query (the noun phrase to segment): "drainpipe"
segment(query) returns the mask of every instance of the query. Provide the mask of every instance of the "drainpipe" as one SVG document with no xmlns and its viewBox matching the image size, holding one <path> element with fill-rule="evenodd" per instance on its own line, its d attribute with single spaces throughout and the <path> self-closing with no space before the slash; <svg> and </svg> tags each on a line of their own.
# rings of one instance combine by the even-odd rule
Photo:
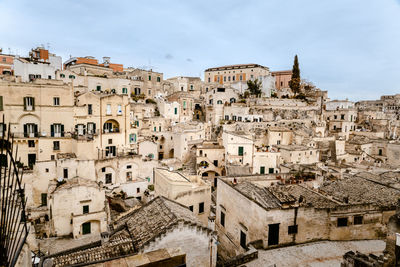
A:
<svg viewBox="0 0 400 267">
<path fill-rule="evenodd" d="M 298 209 L 300 207 L 295 207 L 294 210 L 294 225 L 297 225 L 297 221 Z M 297 233 L 295 233 L 294 235 L 293 233 L 292 242 L 295 243 L 296 241 L 296 237 Z"/>
</svg>

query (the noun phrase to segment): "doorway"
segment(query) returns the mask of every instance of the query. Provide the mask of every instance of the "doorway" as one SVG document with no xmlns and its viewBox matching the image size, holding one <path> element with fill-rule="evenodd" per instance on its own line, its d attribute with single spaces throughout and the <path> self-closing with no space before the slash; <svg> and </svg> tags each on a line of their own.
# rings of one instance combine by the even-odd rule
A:
<svg viewBox="0 0 400 267">
<path fill-rule="evenodd" d="M 31 168 L 32 169 L 36 162 L 36 154 L 28 154 L 28 164 L 29 168 Z"/>
<path fill-rule="evenodd" d="M 274 245 L 278 245 L 279 243 L 279 223 L 277 224 L 269 224 L 268 241 L 268 246 Z"/>
</svg>

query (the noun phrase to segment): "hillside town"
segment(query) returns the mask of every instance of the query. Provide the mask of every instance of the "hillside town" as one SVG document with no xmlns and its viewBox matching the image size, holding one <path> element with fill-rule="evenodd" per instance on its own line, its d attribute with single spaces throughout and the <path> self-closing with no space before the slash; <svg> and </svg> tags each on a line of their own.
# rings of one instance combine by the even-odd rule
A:
<svg viewBox="0 0 400 267">
<path fill-rule="evenodd" d="M 79 54 L 66 59 L 40 45 L 25 56 L 8 54 L 0 49 L 0 101 L 1 169 L 7 168 L 9 158 L 2 148 L 13 147 L 18 150 L 16 164 L 22 175 L 25 215 L 23 219 L 29 227 L 18 261 L 19 266 L 181 266 L 279 266 L 278 249 L 294 250 L 300 246 L 343 244 L 356 244 L 336 257 L 343 266 L 393 266 L 399 260 L 400 204 L 400 94 L 383 96 L 376 100 L 354 102 L 347 99 L 331 99 L 326 91 L 301 77 L 301 55 L 295 56 L 291 70 L 272 69 L 256 63 L 215 66 L 203 70 L 204 77 L 164 77 L 162 72 L 125 66 L 107 57 L 100 59 Z M 367 243 L 380 245 L 365 251 L 358 247 Z M 6 187 L 6 183 L 0 183 L 0 191 Z"/>
</svg>

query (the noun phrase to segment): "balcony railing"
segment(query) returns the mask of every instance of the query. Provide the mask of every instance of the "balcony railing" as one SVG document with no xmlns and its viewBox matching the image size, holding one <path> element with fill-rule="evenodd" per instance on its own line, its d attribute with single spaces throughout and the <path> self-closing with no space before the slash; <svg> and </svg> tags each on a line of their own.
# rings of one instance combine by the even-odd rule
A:
<svg viewBox="0 0 400 267">
<path fill-rule="evenodd" d="M 53 137 L 52 134 L 48 132 L 35 132 L 31 133 L 21 132 L 12 132 L 11 134 L 16 138 L 71 138 L 73 134 L 73 133 L 68 132 L 58 133 L 54 133 Z"/>
<path fill-rule="evenodd" d="M 109 129 L 103 129 L 103 133 L 105 134 L 112 133 L 119 133 L 120 132 L 119 128 L 113 128 Z"/>
</svg>

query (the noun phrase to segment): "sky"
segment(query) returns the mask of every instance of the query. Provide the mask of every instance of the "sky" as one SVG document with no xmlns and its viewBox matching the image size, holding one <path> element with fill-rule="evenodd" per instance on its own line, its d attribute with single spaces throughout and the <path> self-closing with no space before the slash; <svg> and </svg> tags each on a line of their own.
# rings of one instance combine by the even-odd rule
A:
<svg viewBox="0 0 400 267">
<path fill-rule="evenodd" d="M 239 0 L 188 1 L 182 0 L 155 1 L 149 0 L 138 1 L 68 0 L 0 0 L 0 46 L 4 52 L 27 56 L 30 49 L 43 44 L 65 61 L 71 56 L 93 56 L 102 61 L 102 56 L 110 56 L 113 63 L 122 63 L 126 67 L 151 68 L 155 71 L 164 73 L 164 78 L 179 76 L 200 76 L 203 80 L 205 68 L 234 64 L 255 63 L 269 67 L 271 71 L 292 69 L 294 55 L 298 54 L 302 79 L 307 79 L 323 90 L 329 90 L 329 98 L 351 100 L 376 99 L 382 95 L 400 93 L 400 0 L 338 0 L 332 1 L 310 0 Z"/>
</svg>

